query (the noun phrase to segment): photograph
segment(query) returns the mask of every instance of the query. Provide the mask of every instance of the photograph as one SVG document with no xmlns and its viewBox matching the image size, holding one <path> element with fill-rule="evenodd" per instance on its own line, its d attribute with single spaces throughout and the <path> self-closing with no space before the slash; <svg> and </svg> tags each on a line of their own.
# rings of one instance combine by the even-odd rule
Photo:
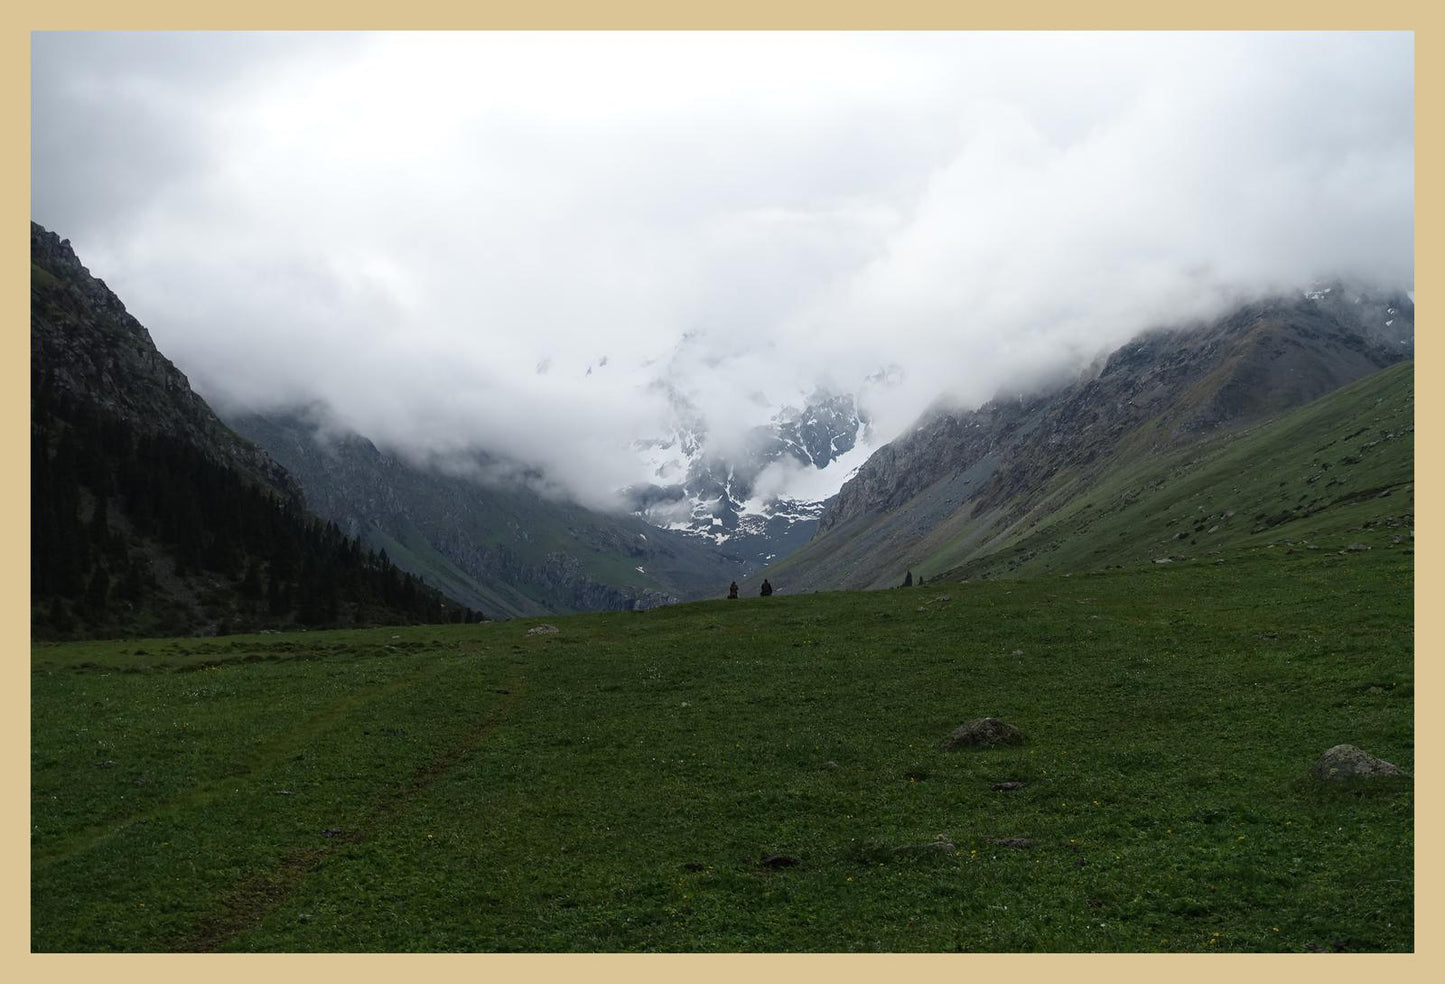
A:
<svg viewBox="0 0 1445 984">
<path fill-rule="evenodd" d="M 41 30 L 29 33 L 30 393 L 29 941 L 31 953 L 1411 954 L 1415 953 L 1415 42 L 1414 31 L 664 30 L 238 31 Z"/>
</svg>

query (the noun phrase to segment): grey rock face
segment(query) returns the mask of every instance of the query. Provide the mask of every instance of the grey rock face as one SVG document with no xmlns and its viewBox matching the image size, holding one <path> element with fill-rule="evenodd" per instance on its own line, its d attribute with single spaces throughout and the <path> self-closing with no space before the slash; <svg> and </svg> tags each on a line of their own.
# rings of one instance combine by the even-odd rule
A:
<svg viewBox="0 0 1445 984">
<path fill-rule="evenodd" d="M 740 447 L 731 449 L 724 455 L 708 448 L 708 435 L 702 416 L 680 393 L 668 391 L 679 418 L 678 430 L 667 437 L 637 443 L 638 450 L 654 448 L 676 450 L 686 459 L 685 474 L 658 475 L 661 481 L 628 489 L 632 511 L 650 522 L 722 544 L 744 556 L 764 562 L 787 554 L 811 538 L 822 504 L 779 497 L 767 503 L 762 514 L 743 511 L 754 493 L 754 482 L 769 465 L 789 460 L 821 470 L 855 447 L 858 437 L 866 431 L 867 420 L 851 394 L 836 395 L 819 389 L 802 408 L 782 407 L 769 424 L 753 428 Z"/>
<path fill-rule="evenodd" d="M 962 748 L 986 748 L 1021 745 L 1026 740 L 1023 734 L 1018 728 L 997 718 L 987 717 L 967 721 L 958 728 L 940 745 L 944 751 Z"/>
<path fill-rule="evenodd" d="M 1167 447 L 1222 429 L 1242 426 L 1297 407 L 1412 355 L 1414 305 L 1406 295 L 1337 288 L 1314 296 L 1281 298 L 1249 304 L 1212 323 L 1141 335 L 1075 381 L 1044 392 L 1001 395 L 975 410 L 957 411 L 941 407 L 926 415 L 912 431 L 878 450 L 823 508 L 815 544 L 837 529 L 847 543 L 863 543 L 856 552 L 817 549 L 819 573 L 806 579 L 809 589 L 848 583 L 844 570 L 884 568 L 911 536 L 919 537 L 962 508 L 1003 525 L 1026 513 L 1031 496 L 1063 469 L 1085 473 L 1103 466 L 1132 441 Z M 920 517 L 920 528 L 909 534 L 891 534 L 884 554 L 867 545 L 869 531 L 907 505 Z M 943 497 L 949 506 L 937 513 L 914 503 L 930 496 Z"/>
<path fill-rule="evenodd" d="M 1355 746 L 1342 743 L 1327 750 L 1311 767 L 1310 772 L 1314 778 L 1322 781 L 1339 782 L 1360 779 L 1366 780 L 1388 776 L 1402 775 L 1397 766 L 1370 754 Z"/>
</svg>

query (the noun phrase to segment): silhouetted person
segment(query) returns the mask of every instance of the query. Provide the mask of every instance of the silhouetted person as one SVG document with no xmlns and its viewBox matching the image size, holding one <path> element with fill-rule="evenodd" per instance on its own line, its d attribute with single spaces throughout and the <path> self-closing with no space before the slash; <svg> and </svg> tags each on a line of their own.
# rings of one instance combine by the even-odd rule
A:
<svg viewBox="0 0 1445 984">
<path fill-rule="evenodd" d="M 728 599 L 737 599 L 739 596 L 739 587 L 735 581 L 730 584 Z"/>
<path fill-rule="evenodd" d="M 760 591 L 760 596 L 765 597 L 769 596 L 773 593 L 773 589 L 770 583 L 767 579 L 763 580 Z"/>
</svg>

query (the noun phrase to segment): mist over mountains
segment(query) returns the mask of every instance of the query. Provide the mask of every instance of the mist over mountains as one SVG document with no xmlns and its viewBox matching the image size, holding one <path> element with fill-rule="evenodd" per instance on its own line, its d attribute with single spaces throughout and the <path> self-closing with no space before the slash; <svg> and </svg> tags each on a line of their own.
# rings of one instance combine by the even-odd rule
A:
<svg viewBox="0 0 1445 984">
<path fill-rule="evenodd" d="M 1217 318 L 1247 302 L 1306 288 L 1317 278 L 1408 288 L 1413 284 L 1413 43 L 1409 34 L 210 35 L 206 34 L 38 34 L 34 42 L 34 218 L 69 237 L 213 404 L 232 415 L 323 403 L 343 427 L 418 462 L 472 462 L 480 453 L 514 464 L 513 478 L 596 509 L 630 511 L 626 490 L 656 481 L 655 464 L 634 445 L 670 437 L 679 395 L 705 426 L 711 451 L 723 461 L 747 459 L 749 436 L 820 390 L 854 399 L 872 448 L 898 437 L 940 398 L 960 409 L 1074 374 L 1147 328 Z M 777 486 L 782 497 L 816 502 L 842 484 L 828 466 L 824 495 Z"/>
<path fill-rule="evenodd" d="M 91 276 L 64 240 L 32 224 L 32 425 L 34 626 L 44 634 L 128 632 L 148 626 L 207 633 L 274 625 L 325 626 L 391 618 L 445 621 L 589 610 L 635 610 L 722 594 L 725 584 L 767 571 L 790 591 L 888 586 L 902 568 L 935 578 L 970 562 L 997 562 L 1009 545 L 1049 529 L 1127 472 L 1164 467 L 1171 455 L 1289 413 L 1414 354 L 1414 305 L 1410 296 L 1336 281 L 1238 308 L 1221 319 L 1143 333 L 1082 374 L 958 413 L 940 403 L 903 437 L 873 450 L 869 422 L 853 396 L 816 391 L 803 407 L 786 407 L 739 445 L 715 444 L 686 400 L 674 396 L 676 430 L 631 450 L 648 457 L 656 481 L 628 489 L 632 513 L 598 512 L 541 491 L 519 463 L 480 453 L 468 468 L 409 460 L 346 428 L 322 406 L 218 419 L 105 284 Z M 789 497 L 782 489 L 820 488 L 841 481 L 839 492 L 816 499 Z M 1394 457 L 1387 492 L 1404 486 Z M 1355 485 L 1371 480 L 1371 469 L 1352 469 Z M 1306 492 L 1294 508 L 1322 509 Z"/>
</svg>

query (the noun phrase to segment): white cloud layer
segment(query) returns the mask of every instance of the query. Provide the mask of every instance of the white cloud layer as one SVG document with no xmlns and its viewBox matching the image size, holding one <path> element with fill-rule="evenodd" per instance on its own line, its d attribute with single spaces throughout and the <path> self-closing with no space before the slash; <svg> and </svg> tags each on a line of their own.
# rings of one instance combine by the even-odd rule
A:
<svg viewBox="0 0 1445 984">
<path fill-rule="evenodd" d="M 532 466 L 591 505 L 643 477 L 628 444 L 663 430 L 669 411 L 661 378 L 691 398 L 723 440 L 822 384 L 857 393 L 865 376 L 892 365 L 903 382 L 862 390 L 878 444 L 897 434 L 942 393 L 963 404 L 1087 361 L 1145 327 L 1213 313 L 1231 299 L 1338 276 L 1413 287 L 1413 37 L 1407 34 L 245 35 L 37 34 L 33 43 L 33 217 L 71 241 L 210 400 L 258 409 L 319 400 L 372 439 L 432 456 L 478 447 Z"/>
</svg>

